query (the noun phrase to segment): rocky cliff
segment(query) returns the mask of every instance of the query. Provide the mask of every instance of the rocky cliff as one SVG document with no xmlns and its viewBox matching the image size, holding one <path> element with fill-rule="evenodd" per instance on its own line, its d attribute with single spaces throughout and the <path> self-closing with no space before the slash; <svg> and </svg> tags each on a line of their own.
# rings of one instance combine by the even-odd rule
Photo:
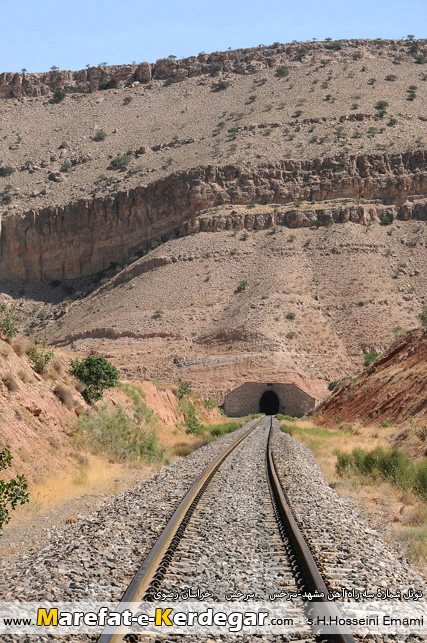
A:
<svg viewBox="0 0 427 643">
<path fill-rule="evenodd" d="M 301 63 L 310 56 L 321 59 L 331 55 L 342 59 L 357 60 L 369 59 L 373 55 L 393 59 L 397 57 L 407 56 L 415 62 L 421 62 L 427 54 L 426 40 L 409 41 L 376 39 L 378 40 L 342 40 L 334 42 L 320 42 L 281 44 L 276 42 L 271 46 L 236 50 L 206 54 L 202 51 L 199 55 L 177 60 L 173 57 L 162 59 L 152 64 L 145 62 L 137 64 L 110 66 L 104 64 L 77 71 L 54 70 L 44 73 L 0 73 L 0 98 L 13 98 L 47 96 L 59 88 L 68 93 L 89 93 L 100 90 L 110 89 L 158 80 L 172 79 L 174 83 L 193 77 L 205 75 L 217 76 L 226 73 L 251 74 L 289 62 Z"/>
<path fill-rule="evenodd" d="M 204 209 L 224 204 L 278 204 L 277 212 L 263 223 L 263 227 L 278 224 L 294 227 L 306 227 L 350 220 L 363 224 L 382 218 L 427 219 L 427 151 L 414 151 L 403 154 L 339 157 L 302 161 L 284 160 L 274 164 L 255 167 L 217 166 L 200 167 L 175 173 L 148 186 L 117 193 L 114 197 L 83 199 L 63 207 L 53 207 L 5 216 L 1 220 L 0 243 L 0 278 L 12 281 L 36 281 L 79 278 L 102 271 L 113 262 L 123 262 L 150 241 L 172 234 L 190 234 L 199 230 L 220 229 L 254 224 L 254 220 L 212 222 L 191 220 Z M 329 208 L 319 207 L 304 208 L 300 202 L 308 201 L 314 204 L 337 199 L 354 199 L 358 201 L 350 205 L 336 204 Z M 281 204 L 295 204 L 281 211 Z M 363 204 L 363 200 L 378 200 L 372 204 Z"/>
</svg>

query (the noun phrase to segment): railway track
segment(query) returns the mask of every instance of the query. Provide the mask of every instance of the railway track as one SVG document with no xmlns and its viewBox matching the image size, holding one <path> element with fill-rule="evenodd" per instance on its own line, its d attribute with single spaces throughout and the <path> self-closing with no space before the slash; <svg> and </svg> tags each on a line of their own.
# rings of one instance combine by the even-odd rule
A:
<svg viewBox="0 0 427 643">
<path fill-rule="evenodd" d="M 157 600 L 155 596 L 172 592 L 194 591 L 195 587 L 210 592 L 210 602 L 221 602 L 245 595 L 256 601 L 268 601 L 271 594 L 278 591 L 296 594 L 303 591 L 327 595 L 328 590 L 286 500 L 277 471 L 271 444 L 274 419 L 265 417 L 251 427 L 212 462 L 195 482 L 184 497 L 122 597 L 121 604 Z M 306 625 L 301 628 L 296 637 L 303 641 L 334 641 L 338 643 L 354 643 L 353 637 L 345 633 L 319 637 Z M 307 604 L 299 597 L 286 605 L 288 613 L 302 621 L 307 613 Z M 98 643 L 123 643 L 123 634 L 105 632 L 98 638 Z M 332 616 L 340 616 L 337 607 L 324 599 L 325 607 Z"/>
</svg>

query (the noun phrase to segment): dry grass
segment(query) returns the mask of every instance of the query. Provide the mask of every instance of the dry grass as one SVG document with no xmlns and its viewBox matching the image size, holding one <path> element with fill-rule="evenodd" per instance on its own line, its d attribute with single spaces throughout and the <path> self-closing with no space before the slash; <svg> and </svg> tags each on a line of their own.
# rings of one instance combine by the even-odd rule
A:
<svg viewBox="0 0 427 643">
<path fill-rule="evenodd" d="M 71 389 L 64 385 L 65 384 L 59 383 L 54 389 L 54 393 L 69 410 L 74 409 L 75 404 L 75 400 Z"/>
<path fill-rule="evenodd" d="M 18 371 L 18 375 L 21 380 L 25 383 L 27 383 L 34 384 L 35 382 L 33 375 L 29 372 L 22 369 Z"/>
<path fill-rule="evenodd" d="M 28 354 L 31 344 L 30 340 L 25 337 L 19 336 L 14 338 L 11 343 L 12 348 L 16 354 L 21 357 Z"/>
<path fill-rule="evenodd" d="M 375 427 L 362 427 L 357 423 L 325 428 L 316 427 L 309 421 L 297 421 L 290 425 L 284 422 L 293 436 L 311 448 L 314 453 L 318 464 L 324 473 L 329 484 L 341 494 L 349 496 L 355 500 L 362 512 L 366 514 L 400 552 L 404 546 L 406 555 L 427 575 L 427 504 L 414 494 L 401 491 L 385 480 L 367 478 L 356 474 L 343 478 L 337 475 L 335 466 L 337 461 L 336 450 L 350 452 L 362 444 L 364 449 L 370 450 L 378 446 L 389 449 L 394 441 L 393 436 L 396 432 L 396 427 L 381 428 Z"/>
<path fill-rule="evenodd" d="M 184 457 L 189 455 L 195 451 L 209 442 L 209 440 L 200 439 L 195 441 L 189 442 L 182 442 L 176 443 L 173 447 L 173 454 L 178 457 Z"/>
<path fill-rule="evenodd" d="M 16 380 L 12 374 L 12 373 L 8 372 L 2 374 L 1 379 L 3 383 L 11 393 L 16 392 L 19 390 L 19 386 Z"/>
</svg>

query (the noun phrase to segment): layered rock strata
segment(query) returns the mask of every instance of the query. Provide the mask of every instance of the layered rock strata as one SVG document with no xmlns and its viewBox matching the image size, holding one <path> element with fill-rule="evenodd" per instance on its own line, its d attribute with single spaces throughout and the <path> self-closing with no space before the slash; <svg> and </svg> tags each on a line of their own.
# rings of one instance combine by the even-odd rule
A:
<svg viewBox="0 0 427 643">
<path fill-rule="evenodd" d="M 284 160 L 274 164 L 255 167 L 209 166 L 178 172 L 144 187 L 140 187 L 105 198 L 83 199 L 62 207 L 51 207 L 2 217 L 0 234 L 0 278 L 12 281 L 42 281 L 58 279 L 74 279 L 94 274 L 107 268 L 113 262 L 123 262 L 151 241 L 173 234 L 191 234 L 200 230 L 216 230 L 238 227 L 249 227 L 260 224 L 264 227 L 275 224 L 299 227 L 349 221 L 363 224 L 380 219 L 390 222 L 393 218 L 427 220 L 427 152 L 419 150 L 403 154 L 339 157 L 302 161 Z M 252 205 L 257 204 L 277 204 L 276 210 L 257 224 L 255 214 L 235 221 L 232 213 L 224 220 L 211 215 L 195 218 L 203 210 L 226 204 L 243 204 Z M 322 201 L 356 199 L 353 203 L 336 203 L 324 208 Z M 365 204 L 366 199 L 376 203 Z M 292 207 L 282 207 L 292 202 Z"/>
</svg>

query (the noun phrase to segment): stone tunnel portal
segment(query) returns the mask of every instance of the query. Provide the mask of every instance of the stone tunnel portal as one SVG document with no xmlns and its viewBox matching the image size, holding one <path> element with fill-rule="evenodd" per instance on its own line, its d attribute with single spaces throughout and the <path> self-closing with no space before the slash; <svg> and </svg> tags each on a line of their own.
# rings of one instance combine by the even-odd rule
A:
<svg viewBox="0 0 427 643">
<path fill-rule="evenodd" d="M 269 383 L 265 382 L 247 382 L 230 391 L 225 397 L 223 407 L 227 417 L 240 417 L 251 414 L 262 413 L 269 415 L 280 413 L 296 417 L 300 417 L 314 410 L 316 403 L 316 399 L 294 383 L 286 382 Z"/>
<path fill-rule="evenodd" d="M 276 415 L 279 411 L 279 399 L 275 392 L 271 390 L 266 390 L 262 395 L 259 402 L 260 412 L 266 415 Z"/>
</svg>

